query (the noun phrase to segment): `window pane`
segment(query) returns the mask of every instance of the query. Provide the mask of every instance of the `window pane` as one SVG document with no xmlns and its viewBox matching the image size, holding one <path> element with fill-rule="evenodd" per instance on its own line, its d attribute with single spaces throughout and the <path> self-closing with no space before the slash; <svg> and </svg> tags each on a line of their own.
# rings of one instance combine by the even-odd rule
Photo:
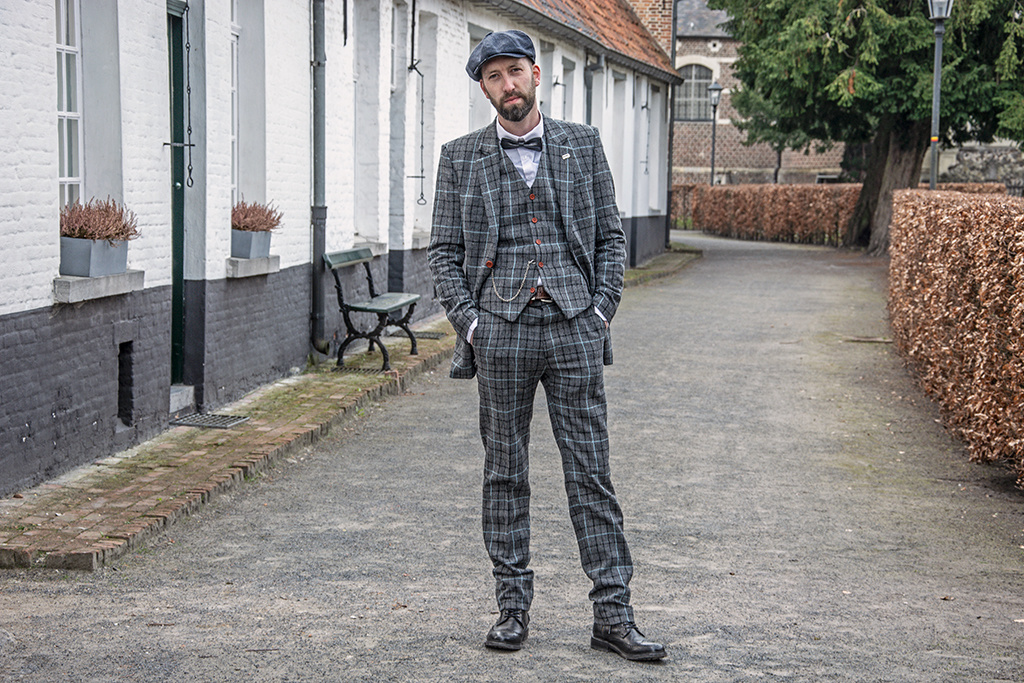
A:
<svg viewBox="0 0 1024 683">
<path fill-rule="evenodd" d="M 67 203 L 72 204 L 79 201 L 80 195 L 80 183 L 69 183 L 67 186 Z"/>
<path fill-rule="evenodd" d="M 59 45 L 64 32 L 62 29 L 63 23 L 63 9 L 64 0 L 55 0 L 55 40 Z"/>
<path fill-rule="evenodd" d="M 66 84 L 65 97 L 66 111 L 71 112 L 79 112 L 77 86 L 78 82 L 77 67 L 77 55 L 70 53 L 66 55 L 66 70 L 65 68 Z"/>
<path fill-rule="evenodd" d="M 66 6 L 67 10 L 65 26 L 65 32 L 66 38 L 64 43 L 69 46 L 77 46 L 77 38 L 75 29 L 77 18 L 75 15 L 75 8 L 76 2 L 73 0 L 67 0 Z"/>
<path fill-rule="evenodd" d="M 710 69 L 699 65 L 688 65 L 679 70 L 680 76 L 684 79 L 684 83 L 677 88 L 676 111 L 676 118 L 684 120 L 711 120 L 710 96 L 707 88 L 712 84 L 712 73 Z"/>
<path fill-rule="evenodd" d="M 75 119 L 67 119 L 65 123 L 67 127 L 67 177 L 73 177 L 77 178 L 80 175 L 78 154 L 79 146 L 79 121 Z"/>
<path fill-rule="evenodd" d="M 66 111 L 64 106 L 65 98 L 65 86 L 64 67 L 65 61 L 62 53 L 58 51 L 57 54 L 57 108 L 58 112 Z"/>
<path fill-rule="evenodd" d="M 66 166 L 66 137 L 64 131 L 66 120 L 62 118 L 58 118 L 57 124 L 57 128 L 59 152 L 59 177 L 62 178 L 67 177 Z"/>
</svg>

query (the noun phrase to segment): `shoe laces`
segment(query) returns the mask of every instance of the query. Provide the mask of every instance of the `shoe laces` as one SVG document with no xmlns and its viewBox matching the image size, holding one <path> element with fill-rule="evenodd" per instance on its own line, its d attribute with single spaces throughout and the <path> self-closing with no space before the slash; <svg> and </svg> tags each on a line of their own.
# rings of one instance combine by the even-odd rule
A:
<svg viewBox="0 0 1024 683">
<path fill-rule="evenodd" d="M 632 630 L 636 631 L 641 637 L 646 638 L 645 634 L 642 633 L 635 623 L 636 622 L 628 621 L 620 624 L 619 623 L 619 627 L 623 629 L 623 636 L 628 636 L 629 632 Z"/>
<path fill-rule="evenodd" d="M 524 610 L 520 609 L 502 609 L 500 613 L 501 621 L 503 621 L 509 618 L 513 618 L 522 625 L 524 621 L 523 614 L 524 616 Z"/>
</svg>

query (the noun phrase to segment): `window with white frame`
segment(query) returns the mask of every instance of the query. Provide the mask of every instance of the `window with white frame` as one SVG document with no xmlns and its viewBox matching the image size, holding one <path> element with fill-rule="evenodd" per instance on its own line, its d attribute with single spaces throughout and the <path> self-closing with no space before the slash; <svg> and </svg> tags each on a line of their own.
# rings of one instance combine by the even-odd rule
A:
<svg viewBox="0 0 1024 683">
<path fill-rule="evenodd" d="M 239 57 L 240 35 L 237 0 L 231 0 L 231 140 L 231 193 L 232 205 L 236 204 L 241 198 L 239 194 Z"/>
<path fill-rule="evenodd" d="M 81 196 L 82 180 L 82 137 L 81 84 L 79 0 L 55 0 L 56 20 L 57 96 L 57 107 L 59 194 L 60 205 L 65 206 L 79 200 Z"/>
<path fill-rule="evenodd" d="M 675 119 L 686 121 L 710 121 L 712 117 L 712 111 L 708 87 L 712 84 L 713 76 L 711 69 L 697 64 L 692 64 L 683 67 L 678 71 L 684 82 L 676 87 L 675 106 Z"/>
</svg>

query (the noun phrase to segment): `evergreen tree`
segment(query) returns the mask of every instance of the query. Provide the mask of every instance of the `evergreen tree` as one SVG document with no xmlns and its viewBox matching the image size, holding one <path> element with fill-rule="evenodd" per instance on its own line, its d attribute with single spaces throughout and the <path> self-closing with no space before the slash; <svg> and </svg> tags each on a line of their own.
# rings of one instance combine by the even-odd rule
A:
<svg viewBox="0 0 1024 683">
<path fill-rule="evenodd" d="M 709 8 L 726 10 L 731 18 L 725 27 L 742 45 L 734 68 L 741 85 L 731 100 L 742 119 L 734 123 L 747 133 L 747 143 L 766 142 L 777 148 L 806 149 L 813 144 L 824 148 L 836 142 L 867 146 L 863 191 L 846 233 L 847 245 L 869 245 L 869 253 L 883 253 L 887 250 L 892 190 L 917 186 L 930 137 L 934 43 L 934 29 L 924 0 L 709 0 Z M 998 136 L 1024 142 L 1024 0 L 956 0 L 944 37 L 939 143 L 946 146 L 972 141 L 987 142 Z"/>
</svg>

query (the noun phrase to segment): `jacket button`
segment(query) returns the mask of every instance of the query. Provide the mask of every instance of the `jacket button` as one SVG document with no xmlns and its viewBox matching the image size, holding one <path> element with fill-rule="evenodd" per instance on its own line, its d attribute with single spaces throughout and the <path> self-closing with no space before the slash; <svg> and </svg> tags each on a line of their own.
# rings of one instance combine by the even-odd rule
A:
<svg viewBox="0 0 1024 683">
<path fill-rule="evenodd" d="M 533 223 L 537 223 L 538 222 L 538 218 L 536 217 L 534 217 L 531 219 Z"/>
<path fill-rule="evenodd" d="M 544 267 L 543 261 L 542 263 L 541 261 L 538 265 L 538 267 L 542 268 L 543 267 Z"/>
<path fill-rule="evenodd" d="M 493 268 L 493 261 L 489 260 L 487 262 L 486 260 L 485 266 L 488 268 Z"/>
<path fill-rule="evenodd" d="M 535 240 L 535 243 L 538 245 L 542 244 L 541 238 L 540 240 L 539 238 Z"/>
<path fill-rule="evenodd" d="M 531 287 L 529 291 L 530 291 L 531 295 L 532 294 L 536 292 L 536 288 L 535 287 Z"/>
</svg>

